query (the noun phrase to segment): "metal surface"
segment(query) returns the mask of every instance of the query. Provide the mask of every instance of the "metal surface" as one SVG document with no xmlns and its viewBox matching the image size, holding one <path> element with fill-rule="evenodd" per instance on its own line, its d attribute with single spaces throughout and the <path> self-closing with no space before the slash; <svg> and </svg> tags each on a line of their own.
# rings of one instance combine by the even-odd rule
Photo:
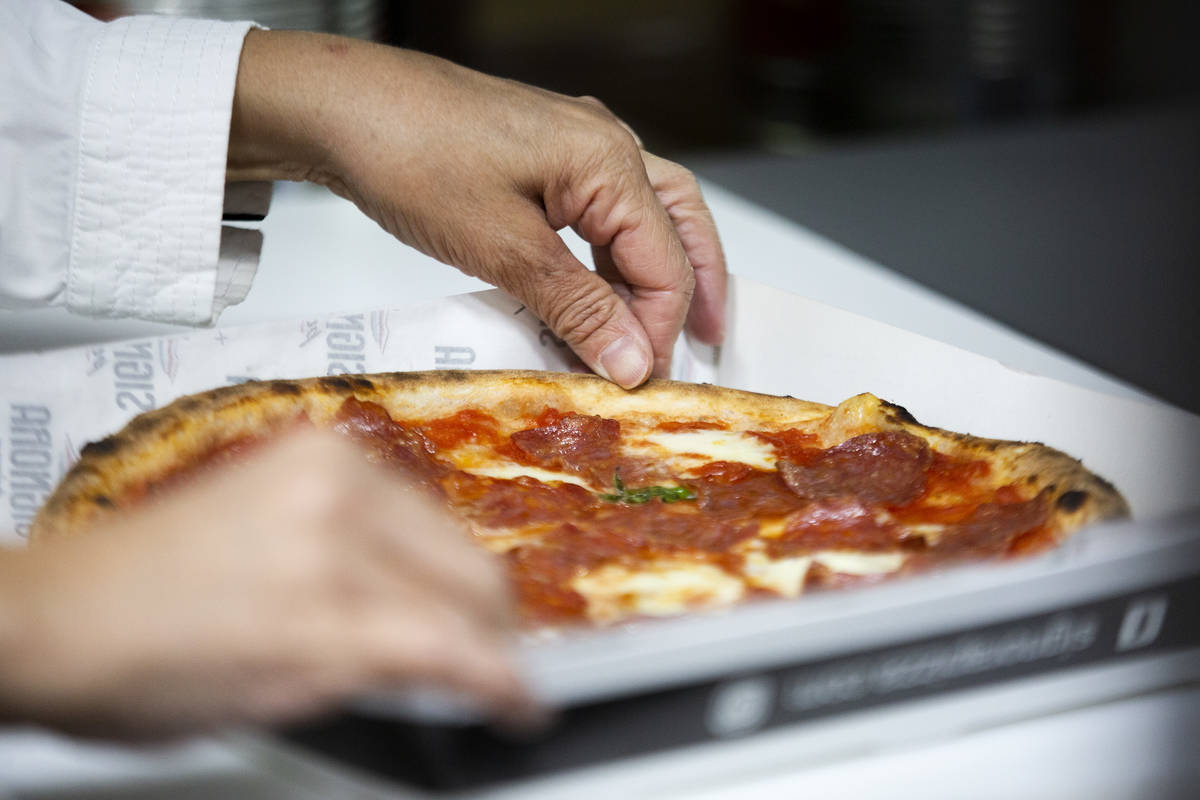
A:
<svg viewBox="0 0 1200 800">
<path fill-rule="evenodd" d="M 382 5 L 380 0 L 83 0 L 75 5 L 98 17 L 108 19 L 129 14 L 158 14 L 228 20 L 252 20 L 268 28 L 319 31 L 369 39 L 376 38 L 380 29 Z"/>
</svg>

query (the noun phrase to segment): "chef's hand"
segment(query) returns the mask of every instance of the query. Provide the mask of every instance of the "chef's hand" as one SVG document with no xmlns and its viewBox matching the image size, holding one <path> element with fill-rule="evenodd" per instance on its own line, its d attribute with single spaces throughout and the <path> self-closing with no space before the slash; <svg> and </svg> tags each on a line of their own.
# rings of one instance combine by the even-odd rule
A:
<svg viewBox="0 0 1200 800">
<path fill-rule="evenodd" d="M 252 31 L 246 38 L 237 81 L 228 165 L 229 180 L 286 179 L 317 181 L 346 197 L 398 239 L 508 291 L 527 305 L 593 369 L 627 388 L 668 373 L 673 343 L 685 323 L 700 341 L 715 344 L 722 340 L 726 274 L 716 228 L 693 176 L 682 167 L 645 152 L 632 132 L 596 100 L 564 96 L 475 72 L 427 55 L 349 39 L 296 32 Z M 592 245 L 598 273 L 589 272 L 569 251 L 555 231 L 568 225 Z"/>
<path fill-rule="evenodd" d="M 0 555 L 0 719 L 40 723 L 78 734 L 138 738 L 191 733 L 222 724 L 279 722 L 316 712 L 357 691 L 420 680 L 474 693 L 497 711 L 519 712 L 529 702 L 505 655 L 504 640 L 510 630 L 509 601 L 499 568 L 457 525 L 402 481 L 368 464 L 353 446 L 328 434 L 304 433 L 270 447 L 247 464 L 179 489 L 84 537 Z"/>
</svg>

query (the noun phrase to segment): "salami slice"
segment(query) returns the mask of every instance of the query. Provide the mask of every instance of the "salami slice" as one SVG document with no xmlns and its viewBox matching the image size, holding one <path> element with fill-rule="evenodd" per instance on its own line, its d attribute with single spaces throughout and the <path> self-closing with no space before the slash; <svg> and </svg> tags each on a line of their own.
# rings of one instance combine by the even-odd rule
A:
<svg viewBox="0 0 1200 800">
<path fill-rule="evenodd" d="M 797 495 L 810 501 L 839 497 L 853 497 L 862 502 L 889 505 L 900 505 L 915 499 L 924 488 L 925 474 L 931 460 L 930 450 L 926 442 L 912 434 L 900 431 L 882 431 L 856 436 L 830 449 L 821 451 L 807 463 L 801 464 L 784 458 L 779 461 L 777 468 L 785 483 Z"/>
</svg>

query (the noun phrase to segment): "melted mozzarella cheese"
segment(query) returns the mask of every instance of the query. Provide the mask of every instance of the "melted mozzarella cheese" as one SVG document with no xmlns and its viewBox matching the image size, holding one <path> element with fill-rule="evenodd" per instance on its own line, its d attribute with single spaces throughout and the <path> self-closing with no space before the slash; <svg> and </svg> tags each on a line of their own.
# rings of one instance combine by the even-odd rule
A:
<svg viewBox="0 0 1200 800">
<path fill-rule="evenodd" d="M 834 572 L 853 575 L 872 575 L 894 572 L 902 565 L 905 559 L 904 554 L 891 552 L 879 553 L 865 553 L 850 551 L 831 550 L 818 552 L 814 556 L 814 560 Z"/>
<path fill-rule="evenodd" d="M 930 544 L 936 544 L 946 529 L 945 525 L 933 523 L 917 523 L 907 525 L 906 528 L 909 533 L 921 536 Z"/>
<path fill-rule="evenodd" d="M 773 591 L 784 597 L 798 597 L 803 591 L 805 578 L 813 559 L 809 556 L 799 556 L 776 559 L 771 559 L 761 552 L 751 552 L 746 555 L 743 570 L 747 580 L 751 585 Z"/>
<path fill-rule="evenodd" d="M 569 585 L 586 599 L 588 616 L 596 622 L 607 623 L 632 615 L 661 616 L 677 615 L 696 608 L 728 606 L 740 600 L 746 588 L 741 580 L 710 564 L 657 562 L 634 571 L 618 565 L 606 565 L 574 579 Z"/>
<path fill-rule="evenodd" d="M 758 535 L 763 538 L 778 538 L 783 534 L 786 528 L 787 517 L 782 518 L 767 520 L 760 522 Z"/>
<path fill-rule="evenodd" d="M 546 484 L 557 482 L 571 483 L 589 490 L 593 488 L 588 482 L 576 475 L 548 470 L 520 464 L 502 462 L 468 467 L 463 470 L 472 474 L 499 479 L 513 480 L 519 477 L 528 477 Z"/>
<path fill-rule="evenodd" d="M 715 461 L 727 461 L 743 463 L 762 470 L 775 469 L 776 455 L 770 444 L 751 435 L 735 431 L 713 430 L 689 430 L 687 431 L 667 432 L 657 431 L 646 434 L 641 440 L 653 444 L 652 450 L 663 452 L 675 458 L 703 463 Z M 640 449 L 640 441 L 632 444 L 631 448 Z"/>
</svg>

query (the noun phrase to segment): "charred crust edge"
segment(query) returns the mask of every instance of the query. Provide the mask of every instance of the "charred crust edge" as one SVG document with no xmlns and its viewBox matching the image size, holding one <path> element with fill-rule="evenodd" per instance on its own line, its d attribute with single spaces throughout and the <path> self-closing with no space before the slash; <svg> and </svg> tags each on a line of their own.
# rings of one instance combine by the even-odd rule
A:
<svg viewBox="0 0 1200 800">
<path fill-rule="evenodd" d="M 290 395 L 297 396 L 303 393 L 300 386 L 294 382 L 282 380 L 275 380 L 268 384 L 269 391 L 278 395 Z"/>
<path fill-rule="evenodd" d="M 80 451 L 80 456 L 95 457 L 105 455 L 116 451 L 120 445 L 120 436 L 114 435 L 100 440 L 86 443 Z"/>
<path fill-rule="evenodd" d="M 882 407 L 893 421 L 924 427 L 906 408 L 898 404 L 882 399 L 880 401 Z"/>
<path fill-rule="evenodd" d="M 1056 507 L 1060 510 L 1066 513 L 1073 513 L 1079 510 L 1088 501 L 1090 497 L 1089 493 L 1083 490 L 1073 489 L 1065 492 L 1060 495 L 1055 502 Z"/>
<path fill-rule="evenodd" d="M 317 384 L 321 389 L 331 392 L 347 392 L 352 390 L 352 384 L 350 380 L 343 376 L 326 376 L 317 379 Z"/>
<path fill-rule="evenodd" d="M 400 387 L 445 386 L 479 381 L 484 386 L 561 387 L 565 389 L 588 386 L 586 396 L 601 398 L 645 393 L 652 397 L 663 391 L 674 397 L 704 398 L 716 402 L 736 397 L 757 405 L 777 411 L 776 400 L 803 403 L 810 408 L 833 409 L 823 404 L 799 401 L 790 396 L 768 395 L 703 384 L 688 384 L 656 379 L 629 393 L 596 376 L 523 370 L 439 370 L 435 371 L 326 376 L 297 380 L 251 381 L 180 398 L 167 406 L 134 419 L 124 430 L 82 448 L 81 458 L 47 500 L 46 510 L 55 509 L 53 516 L 64 515 L 64 491 L 97 495 L 83 488 L 92 484 L 100 473 L 105 475 L 131 441 L 128 433 L 162 435 L 182 424 L 196 410 L 249 403 L 268 395 L 296 396 L 311 392 L 339 395 L 387 393 Z M 1109 481 L 1083 469 L 1079 462 L 1052 449 L 1036 444 L 990 440 L 927 426 L 917 421 L 903 406 L 879 399 L 881 415 L 895 424 L 920 428 L 925 435 L 933 433 L 968 449 L 981 446 L 999 454 L 1010 448 L 1009 461 L 1026 463 L 1013 477 L 1035 485 L 1045 478 L 1065 473 L 1072 479 L 1064 481 L 1064 494 L 1054 502 L 1057 510 L 1067 515 L 1077 511 L 1089 520 L 1129 515 L 1128 505 Z M 38 513 L 43 528 L 55 525 Z M 1043 474 L 1046 466 L 1051 466 L 1050 475 Z M 1035 477 L 1030 468 L 1044 477 Z"/>
</svg>

